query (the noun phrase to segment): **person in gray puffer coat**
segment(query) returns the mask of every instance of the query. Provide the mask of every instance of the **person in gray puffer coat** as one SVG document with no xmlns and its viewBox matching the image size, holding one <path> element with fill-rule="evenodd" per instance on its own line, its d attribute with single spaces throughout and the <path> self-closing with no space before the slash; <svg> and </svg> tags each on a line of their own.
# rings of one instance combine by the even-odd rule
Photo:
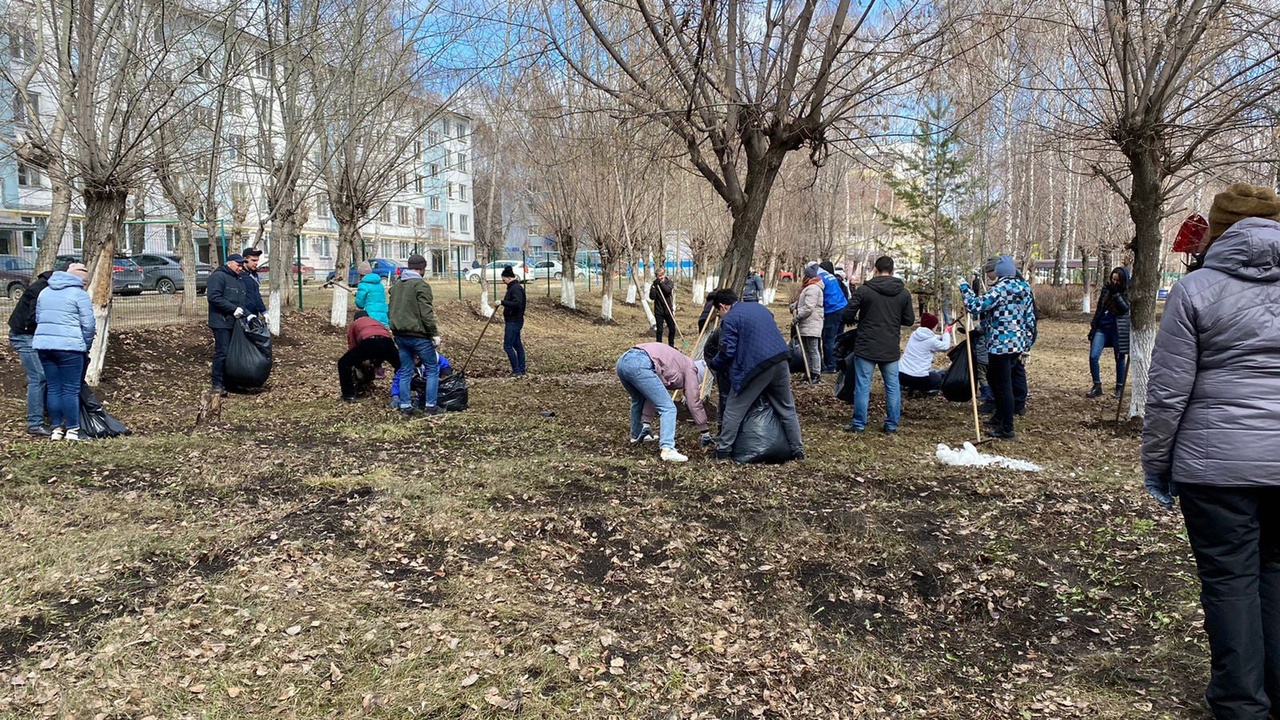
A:
<svg viewBox="0 0 1280 720">
<path fill-rule="evenodd" d="M 1201 267 L 1172 286 L 1152 355 L 1142 446 L 1142 461 L 1148 493 L 1168 508 L 1178 495 L 1202 586 L 1201 599 L 1211 654 L 1211 676 L 1205 698 L 1217 720 L 1264 720 L 1280 710 L 1280 335 L 1280 200 L 1274 190 L 1237 183 L 1215 197 L 1209 216 L 1211 244 Z"/>
</svg>

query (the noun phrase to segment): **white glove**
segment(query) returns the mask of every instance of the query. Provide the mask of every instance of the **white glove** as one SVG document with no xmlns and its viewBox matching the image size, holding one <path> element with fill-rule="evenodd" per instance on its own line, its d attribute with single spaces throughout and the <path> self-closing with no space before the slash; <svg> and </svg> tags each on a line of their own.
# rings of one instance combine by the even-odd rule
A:
<svg viewBox="0 0 1280 720">
<path fill-rule="evenodd" d="M 433 347 L 438 350 L 442 343 L 441 337 L 436 336 L 432 338 Z"/>
<path fill-rule="evenodd" d="M 257 314 L 250 314 L 245 318 L 247 322 L 251 322 L 257 318 Z"/>
<path fill-rule="evenodd" d="M 237 307 L 233 314 L 235 318 L 241 318 L 245 313 L 244 309 Z"/>
</svg>

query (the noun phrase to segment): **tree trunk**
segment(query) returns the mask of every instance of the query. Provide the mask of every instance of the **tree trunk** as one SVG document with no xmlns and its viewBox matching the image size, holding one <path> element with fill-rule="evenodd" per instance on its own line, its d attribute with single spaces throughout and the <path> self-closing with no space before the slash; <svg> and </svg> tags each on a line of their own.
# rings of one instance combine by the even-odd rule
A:
<svg viewBox="0 0 1280 720">
<path fill-rule="evenodd" d="M 60 246 L 66 229 L 72 201 L 72 187 L 62 178 L 61 173 L 49 173 L 52 186 L 52 198 L 50 212 L 46 226 L 38 248 L 35 272 L 37 274 L 50 270 L 54 267 Z"/>
<path fill-rule="evenodd" d="M 1083 287 L 1084 291 L 1082 305 L 1082 314 L 1088 315 L 1092 314 L 1092 305 L 1091 292 L 1092 294 L 1091 280 L 1089 272 L 1089 258 L 1087 252 L 1082 252 L 1081 270 Z"/>
<path fill-rule="evenodd" d="M 339 218 L 338 223 L 339 238 L 335 266 L 335 286 L 349 286 L 348 266 L 352 261 L 353 254 L 360 241 L 359 231 L 352 219 Z M 330 322 L 334 327 L 346 327 L 352 294 L 339 287 L 334 287 L 332 291 Z"/>
<path fill-rule="evenodd" d="M 611 323 L 613 320 L 612 316 L 614 283 L 614 277 L 617 260 L 612 252 L 602 248 L 600 252 L 602 276 L 601 281 L 601 290 L 602 294 L 600 315 L 603 320 Z"/>
<path fill-rule="evenodd" d="M 764 303 L 768 305 L 772 304 L 776 298 L 778 279 L 777 281 L 779 256 L 776 252 L 770 254 L 767 260 L 764 280 L 765 286 L 764 298 Z"/>
<path fill-rule="evenodd" d="M 179 307 L 179 315 L 190 315 L 197 313 L 197 254 L 198 250 L 194 238 L 194 222 L 188 213 L 178 211 L 179 249 L 181 247 L 180 266 L 184 281 L 182 297 Z"/>
<path fill-rule="evenodd" d="M 274 218 L 271 223 L 270 258 L 268 273 L 269 294 L 267 320 L 269 330 L 275 336 L 280 336 L 283 308 L 287 305 L 293 306 L 290 281 L 294 250 L 294 227 L 291 216 Z"/>
<path fill-rule="evenodd" d="M 1129 384 L 1131 388 L 1130 417 L 1143 417 L 1145 412 L 1148 373 L 1158 326 L 1156 320 L 1156 298 L 1160 280 L 1159 273 L 1161 248 L 1160 221 L 1163 213 L 1164 195 L 1156 158 L 1145 152 L 1130 157 L 1132 179 L 1129 208 L 1135 231 L 1131 247 L 1134 255 L 1133 275 L 1128 296 L 1131 303 L 1131 333 L 1129 375 Z"/>
<path fill-rule="evenodd" d="M 771 190 L 785 155 L 770 151 L 755 159 L 748 154 L 747 178 L 744 187 L 744 200 L 740 208 L 730 207 L 733 219 L 729 243 L 723 258 L 721 273 L 721 284 L 727 278 L 727 286 L 740 290 L 744 285 L 753 261 L 756 241 Z"/>
<path fill-rule="evenodd" d="M 577 237 L 571 232 L 561 231 L 556 233 L 560 254 L 562 269 L 560 305 L 576 310 L 576 266 Z"/>
<path fill-rule="evenodd" d="M 85 209 L 83 259 L 90 273 L 88 288 L 96 322 L 96 335 L 90 351 L 86 382 L 95 387 L 100 379 L 106 355 L 109 338 L 112 291 L 113 257 L 119 244 L 125 216 L 128 193 L 124 188 L 113 187 L 102 189 L 86 188 L 83 194 Z"/>
</svg>

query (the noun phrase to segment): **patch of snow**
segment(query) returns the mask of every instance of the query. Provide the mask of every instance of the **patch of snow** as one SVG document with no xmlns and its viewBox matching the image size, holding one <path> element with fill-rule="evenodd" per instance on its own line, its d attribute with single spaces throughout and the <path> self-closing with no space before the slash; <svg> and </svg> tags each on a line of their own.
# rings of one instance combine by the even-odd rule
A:
<svg viewBox="0 0 1280 720">
<path fill-rule="evenodd" d="M 979 467 L 993 465 L 998 465 L 1007 469 L 1022 471 L 1035 472 L 1043 470 L 1041 466 L 1027 461 L 1019 460 L 998 455 L 990 455 L 981 453 L 969 442 L 965 442 L 962 448 L 954 450 L 944 443 L 937 444 L 936 457 L 941 464 L 968 467 Z"/>
</svg>

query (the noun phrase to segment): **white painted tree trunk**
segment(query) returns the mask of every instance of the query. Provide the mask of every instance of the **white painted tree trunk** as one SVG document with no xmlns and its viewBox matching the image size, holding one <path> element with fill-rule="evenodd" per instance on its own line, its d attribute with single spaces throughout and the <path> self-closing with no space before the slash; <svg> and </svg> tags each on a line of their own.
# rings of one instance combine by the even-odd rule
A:
<svg viewBox="0 0 1280 720">
<path fill-rule="evenodd" d="M 694 277 L 692 284 L 692 296 L 695 304 L 700 304 L 704 302 L 706 294 L 705 287 L 705 279 Z"/>
<path fill-rule="evenodd" d="M 613 291 L 611 286 L 605 286 L 602 291 L 601 308 L 601 318 L 608 322 L 612 322 L 613 302 Z"/>
<path fill-rule="evenodd" d="M 561 279 L 561 291 L 560 304 L 571 309 L 576 309 L 576 283 L 567 275 L 563 275 Z"/>
<path fill-rule="evenodd" d="M 636 282 L 631 283 L 628 283 L 625 303 L 629 305 L 634 305 L 637 300 Z M 637 280 L 634 274 L 632 276 L 633 281 Z"/>
<path fill-rule="evenodd" d="M 109 336 L 110 314 L 110 304 L 103 306 L 94 303 L 93 307 L 96 329 L 95 339 L 88 356 L 88 366 L 85 378 L 87 384 L 96 387 L 99 383 L 105 360 Z"/>
<path fill-rule="evenodd" d="M 337 286 L 337 282 L 335 279 L 335 286 L 332 290 L 332 297 L 330 322 L 335 327 L 345 327 L 347 323 L 348 311 L 348 306 L 350 295 L 347 291 Z"/>
<path fill-rule="evenodd" d="M 1128 418 L 1144 417 L 1147 395 L 1147 382 L 1157 330 L 1153 327 L 1140 330 L 1136 329 L 1131 330 L 1128 378 L 1128 385 L 1130 389 L 1130 406 Z"/>
<path fill-rule="evenodd" d="M 267 326 L 271 334 L 278 337 L 281 331 L 281 313 L 282 301 L 280 289 L 274 285 L 271 285 L 269 292 L 267 315 Z"/>
<path fill-rule="evenodd" d="M 481 313 L 486 318 L 490 317 L 494 311 L 489 299 L 489 286 L 486 281 L 485 274 L 482 272 L 480 287 L 481 292 L 479 301 Z"/>
<path fill-rule="evenodd" d="M 764 292 L 763 296 L 764 300 L 763 299 L 764 304 L 769 305 L 773 303 L 776 297 L 777 289 L 775 288 L 767 288 Z"/>
</svg>

